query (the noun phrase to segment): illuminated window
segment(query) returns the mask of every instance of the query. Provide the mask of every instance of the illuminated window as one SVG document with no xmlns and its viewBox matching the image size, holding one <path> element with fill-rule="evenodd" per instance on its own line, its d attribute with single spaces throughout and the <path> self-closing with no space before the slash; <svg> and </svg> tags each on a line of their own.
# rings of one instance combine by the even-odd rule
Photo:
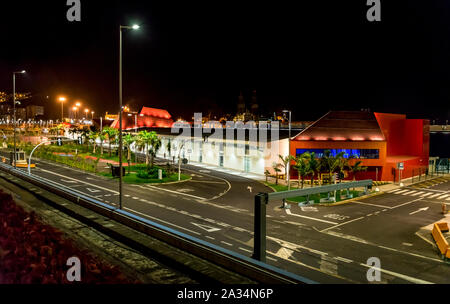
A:
<svg viewBox="0 0 450 304">
<path fill-rule="evenodd" d="M 306 152 L 310 153 L 314 152 L 317 158 L 321 158 L 326 150 L 330 150 L 330 154 L 334 157 L 338 154 L 342 152 L 344 152 L 344 158 L 348 158 L 352 156 L 355 158 L 364 159 L 379 159 L 379 149 L 296 149 L 296 155 L 298 156 Z"/>
</svg>

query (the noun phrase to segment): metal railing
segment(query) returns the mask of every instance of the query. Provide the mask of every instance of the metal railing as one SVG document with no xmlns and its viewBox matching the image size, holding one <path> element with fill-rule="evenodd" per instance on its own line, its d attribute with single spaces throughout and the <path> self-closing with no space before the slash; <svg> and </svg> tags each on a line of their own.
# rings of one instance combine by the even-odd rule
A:
<svg viewBox="0 0 450 304">
<path fill-rule="evenodd" d="M 254 251 L 252 257 L 257 260 L 265 262 L 266 260 L 266 205 L 271 201 L 281 200 L 285 201 L 287 198 L 300 197 L 306 196 L 309 203 L 309 196 L 315 194 L 328 193 L 335 191 L 346 189 L 348 194 L 350 188 L 357 188 L 364 187 L 364 193 L 367 193 L 369 187 L 372 188 L 373 180 L 361 180 L 363 181 L 347 182 L 318 187 L 285 191 L 269 193 L 258 193 L 255 197 L 255 202 L 254 209 L 255 207 L 254 232 Z"/>
<path fill-rule="evenodd" d="M 213 244 L 167 227 L 157 223 L 138 216 L 132 213 L 124 211 L 101 202 L 80 192 L 55 183 L 42 177 L 38 177 L 33 175 L 29 175 L 25 172 L 8 165 L 0 163 L 0 170 L 8 173 L 23 180 L 71 201 L 79 205 L 89 209 L 129 227 L 153 237 L 208 261 L 261 283 L 268 284 L 314 284 L 314 281 L 267 264 Z"/>
</svg>

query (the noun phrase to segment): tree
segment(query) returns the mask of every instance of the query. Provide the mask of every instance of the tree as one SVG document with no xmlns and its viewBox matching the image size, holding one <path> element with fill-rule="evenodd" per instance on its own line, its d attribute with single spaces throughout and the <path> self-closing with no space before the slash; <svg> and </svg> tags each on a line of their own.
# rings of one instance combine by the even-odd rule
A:
<svg viewBox="0 0 450 304">
<path fill-rule="evenodd" d="M 128 170 L 128 174 L 130 174 L 131 156 L 131 146 L 136 139 L 133 135 L 129 134 L 126 134 L 123 138 L 123 142 L 125 146 L 126 148 L 127 146 L 127 156 Z"/>
<path fill-rule="evenodd" d="M 272 165 L 273 170 L 274 169 L 276 177 L 276 185 L 278 185 L 278 177 L 280 171 L 281 173 L 281 171 L 280 167 L 283 166 L 279 163 L 274 162 Z"/>
<path fill-rule="evenodd" d="M 103 130 L 103 134 L 105 134 L 108 140 L 109 148 L 109 155 L 111 158 L 112 154 L 112 150 L 111 146 L 112 144 L 116 139 L 119 134 L 118 130 L 114 128 L 110 127 L 105 127 Z"/>
<path fill-rule="evenodd" d="M 315 152 L 312 152 L 310 155 L 309 163 L 311 178 L 311 187 L 315 186 L 314 185 L 314 179 L 315 175 L 319 173 L 320 171 L 321 166 L 320 162 L 315 156 Z"/>
<path fill-rule="evenodd" d="M 304 177 L 310 174 L 310 168 L 309 164 L 310 158 L 310 153 L 306 152 L 297 157 L 293 158 L 295 162 L 294 169 L 296 169 L 298 173 L 298 183 L 300 188 L 300 183 L 301 185 L 302 190 L 304 186 Z"/>
<path fill-rule="evenodd" d="M 331 178 L 334 172 L 335 172 L 339 165 L 340 160 L 343 156 L 345 152 L 341 152 L 336 155 L 336 157 L 332 156 L 331 151 L 329 150 L 325 150 L 320 160 L 320 166 L 328 173 L 329 173 L 330 178 L 330 182 L 331 182 Z"/>
<path fill-rule="evenodd" d="M 137 140 L 136 142 L 137 146 L 141 149 L 145 149 L 146 164 L 148 167 L 149 163 L 149 148 L 152 142 L 154 136 L 151 134 L 155 132 L 150 132 L 144 130 L 144 131 L 139 132 L 137 136 Z"/>
<path fill-rule="evenodd" d="M 101 155 L 103 155 L 103 144 L 106 139 L 106 134 L 103 132 L 99 132 L 98 135 L 99 140 L 100 138 L 101 144 L 100 143 L 101 150 Z"/>
<path fill-rule="evenodd" d="M 352 172 L 353 177 L 353 181 L 356 181 L 356 176 L 358 172 L 366 171 L 369 168 L 367 167 L 361 166 L 362 162 L 363 161 L 356 161 L 354 165 L 348 165 L 349 171 Z"/>
<path fill-rule="evenodd" d="M 285 179 L 287 182 L 287 171 L 288 165 L 292 158 L 290 155 L 284 157 L 281 155 L 279 155 L 279 158 L 281 161 L 280 167 L 284 168 L 285 175 Z"/>
<path fill-rule="evenodd" d="M 264 174 L 266 178 L 266 184 L 268 182 L 268 178 L 270 175 L 270 171 L 269 170 L 265 170 Z"/>
<path fill-rule="evenodd" d="M 99 133 L 97 132 L 92 132 L 88 134 L 89 139 L 93 142 L 93 154 L 97 153 L 96 152 L 96 141 L 99 137 Z"/>
<path fill-rule="evenodd" d="M 151 137 L 150 144 L 149 153 L 151 157 L 151 167 L 155 166 L 154 165 L 154 158 L 155 158 L 158 151 L 161 147 L 161 139 L 157 134 L 156 132 L 152 131 L 151 133 L 150 131 Z"/>
</svg>

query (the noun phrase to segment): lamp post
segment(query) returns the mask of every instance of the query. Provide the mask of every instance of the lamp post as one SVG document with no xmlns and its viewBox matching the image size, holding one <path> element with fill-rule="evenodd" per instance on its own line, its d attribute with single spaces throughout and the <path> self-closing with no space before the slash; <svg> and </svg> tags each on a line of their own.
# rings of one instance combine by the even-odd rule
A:
<svg viewBox="0 0 450 304">
<path fill-rule="evenodd" d="M 61 103 L 61 124 L 63 121 L 63 116 L 64 114 L 63 109 L 63 105 L 66 100 L 66 98 L 64 97 L 60 97 L 59 100 Z"/>
<path fill-rule="evenodd" d="M 77 112 L 78 108 L 77 107 L 73 107 L 72 109 L 75 117 L 75 121 L 76 123 L 77 116 Z"/>
<path fill-rule="evenodd" d="M 122 129 L 122 115 L 123 111 L 122 98 L 123 98 L 122 94 L 123 90 L 122 85 L 122 57 L 123 53 L 122 42 L 122 29 L 128 29 L 137 30 L 141 27 L 138 25 L 128 26 L 124 26 L 120 25 L 119 28 L 119 209 L 122 209 L 122 200 L 123 196 L 122 189 L 122 182 L 123 174 L 122 170 L 123 166 L 122 161 L 122 150 L 123 146 Z"/>
<path fill-rule="evenodd" d="M 89 109 L 85 109 L 85 113 L 86 115 L 85 120 L 88 120 Z"/>
<path fill-rule="evenodd" d="M 21 70 L 23 71 L 13 72 L 13 118 L 14 122 L 13 124 L 14 132 L 13 130 L 14 136 L 14 154 L 13 152 L 14 158 L 14 168 L 16 168 L 16 162 L 17 158 L 16 153 L 16 106 L 15 108 L 16 103 L 16 99 L 15 82 L 16 74 L 23 74 L 27 72 L 25 70 Z"/>
<path fill-rule="evenodd" d="M 92 121 L 93 120 L 94 114 L 96 112 L 92 111 L 91 113 L 92 117 Z"/>
<path fill-rule="evenodd" d="M 289 126 L 288 151 L 288 157 L 290 156 L 291 144 L 291 111 L 289 110 L 283 110 L 283 113 L 289 113 Z M 287 176 L 288 188 L 288 192 L 290 189 L 290 158 L 287 164 Z"/>
</svg>

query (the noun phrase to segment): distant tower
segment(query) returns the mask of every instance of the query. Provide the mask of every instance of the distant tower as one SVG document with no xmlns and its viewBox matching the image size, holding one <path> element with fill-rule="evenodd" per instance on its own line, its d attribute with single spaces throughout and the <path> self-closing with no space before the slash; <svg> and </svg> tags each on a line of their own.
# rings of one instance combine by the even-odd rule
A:
<svg viewBox="0 0 450 304">
<path fill-rule="evenodd" d="M 254 119 L 256 119 L 258 114 L 258 111 L 259 107 L 257 101 L 256 90 L 253 90 L 252 94 L 251 105 L 251 113 L 254 117 Z"/>
<path fill-rule="evenodd" d="M 237 114 L 241 114 L 245 113 L 246 109 L 245 102 L 244 98 L 242 94 L 242 91 L 240 91 L 240 97 L 239 95 L 238 99 Z"/>
</svg>

